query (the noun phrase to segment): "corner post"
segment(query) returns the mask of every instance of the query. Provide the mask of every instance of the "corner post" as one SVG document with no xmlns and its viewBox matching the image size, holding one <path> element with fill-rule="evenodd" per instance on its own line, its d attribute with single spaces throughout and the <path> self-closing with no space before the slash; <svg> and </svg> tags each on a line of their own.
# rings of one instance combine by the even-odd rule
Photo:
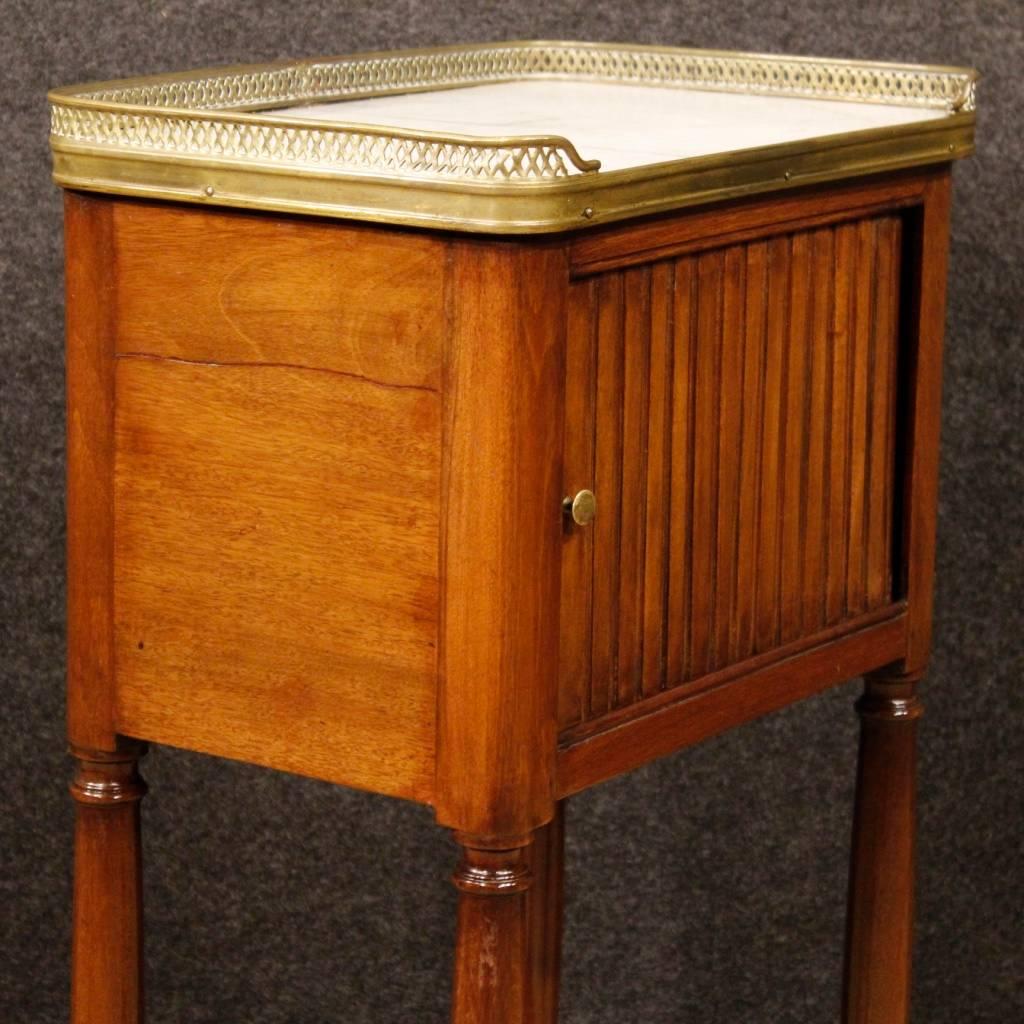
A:
<svg viewBox="0 0 1024 1024">
<path fill-rule="evenodd" d="M 915 234 L 908 236 L 905 254 L 907 303 L 901 329 L 903 350 L 906 411 L 902 476 L 904 481 L 900 587 L 907 602 L 908 641 L 902 672 L 921 673 L 927 664 L 931 643 L 940 449 L 942 366 L 948 262 L 951 174 L 949 166 L 932 171 L 925 186 Z"/>
<path fill-rule="evenodd" d="M 448 328 L 444 392 L 441 566 L 442 597 L 437 744 L 436 812 L 439 823 L 454 830 L 464 853 L 456 877 L 460 910 L 452 1020 L 460 1024 L 534 1024 L 538 1019 L 530 1009 L 537 977 L 557 986 L 557 955 L 551 935 L 551 917 L 531 902 L 552 900 L 560 890 L 560 841 L 553 850 L 547 826 L 557 815 L 554 792 L 562 504 L 562 439 L 565 315 L 569 281 L 565 244 L 464 239 L 450 242 L 447 282 Z M 546 855 L 544 874 L 559 885 L 535 885 L 530 863 L 541 847 Z M 539 948 L 552 964 L 536 969 L 529 950 Z M 530 934 L 542 930 L 543 941 L 527 941 Z"/>
<path fill-rule="evenodd" d="M 114 203 L 111 199 L 68 192 L 65 196 L 67 432 L 67 728 L 75 769 L 70 788 L 75 804 L 75 859 L 72 949 L 71 1021 L 75 1024 L 139 1024 L 143 1020 L 141 851 L 139 802 L 146 790 L 136 768 L 145 746 L 117 734 L 115 700 L 113 576 L 116 256 L 114 238 Z"/>
<path fill-rule="evenodd" d="M 940 443 L 942 362 L 948 260 L 951 170 L 948 164 L 927 172 L 914 230 L 905 235 L 903 286 L 905 299 L 901 330 L 905 410 L 901 474 L 903 482 L 899 588 L 907 604 L 907 644 L 901 660 L 868 676 L 857 710 L 862 720 L 851 857 L 842 1021 L 846 1024 L 905 1024 L 910 1014 L 916 826 L 916 732 L 922 707 L 916 691 L 927 666 L 931 643 Z"/>
</svg>

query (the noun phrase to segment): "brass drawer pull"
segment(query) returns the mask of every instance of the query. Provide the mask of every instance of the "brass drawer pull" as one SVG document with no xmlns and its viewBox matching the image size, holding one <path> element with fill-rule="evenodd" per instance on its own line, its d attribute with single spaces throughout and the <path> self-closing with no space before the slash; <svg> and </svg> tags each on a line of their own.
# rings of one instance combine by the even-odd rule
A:
<svg viewBox="0 0 1024 1024">
<path fill-rule="evenodd" d="M 588 525 L 595 518 L 597 510 L 596 497 L 592 491 L 585 489 L 580 491 L 574 496 L 565 498 L 563 502 L 563 508 L 566 515 L 571 517 L 576 524 L 583 526 Z"/>
</svg>

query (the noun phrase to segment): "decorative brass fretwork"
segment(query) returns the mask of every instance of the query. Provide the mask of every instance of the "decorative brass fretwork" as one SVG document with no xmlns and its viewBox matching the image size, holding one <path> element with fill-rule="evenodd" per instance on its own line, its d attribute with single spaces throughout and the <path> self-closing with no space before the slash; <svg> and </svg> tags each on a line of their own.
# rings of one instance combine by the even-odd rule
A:
<svg viewBox="0 0 1024 1024">
<path fill-rule="evenodd" d="M 974 74 L 958 70 L 687 50 L 560 43 L 515 43 L 490 46 L 361 56 L 105 83 L 54 92 L 51 129 L 54 139 L 188 157 L 235 158 L 318 168 L 501 182 L 553 180 L 597 169 L 597 162 L 583 160 L 568 140 L 560 138 L 483 139 L 355 126 L 310 123 L 262 112 L 283 106 L 529 78 L 559 78 L 895 104 L 959 111 L 974 109 Z"/>
</svg>

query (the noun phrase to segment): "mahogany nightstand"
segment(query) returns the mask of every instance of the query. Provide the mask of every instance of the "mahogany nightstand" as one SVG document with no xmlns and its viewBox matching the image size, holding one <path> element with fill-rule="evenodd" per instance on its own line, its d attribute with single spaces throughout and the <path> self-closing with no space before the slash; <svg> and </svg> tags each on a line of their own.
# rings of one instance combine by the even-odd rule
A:
<svg viewBox="0 0 1024 1024">
<path fill-rule="evenodd" d="M 458 1024 L 552 1024 L 556 1020 L 562 877 L 562 801 L 585 788 L 854 676 L 866 675 L 851 876 L 844 1021 L 889 1024 L 907 1020 L 913 886 L 915 689 L 927 662 L 931 616 L 950 162 L 973 149 L 974 73 L 961 70 L 566 43 L 510 43 L 211 71 L 54 91 L 54 170 L 66 193 L 68 450 L 69 723 L 77 807 L 72 1018 L 78 1024 L 138 1024 L 142 1017 L 138 758 L 149 741 L 215 754 L 429 804 L 462 847 L 453 1019 Z"/>
</svg>

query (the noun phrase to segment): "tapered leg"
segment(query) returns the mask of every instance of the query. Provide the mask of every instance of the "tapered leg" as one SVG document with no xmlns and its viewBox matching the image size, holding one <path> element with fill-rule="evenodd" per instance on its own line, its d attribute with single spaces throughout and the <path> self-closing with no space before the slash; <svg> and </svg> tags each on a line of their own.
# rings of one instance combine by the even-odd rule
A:
<svg viewBox="0 0 1024 1024">
<path fill-rule="evenodd" d="M 532 1011 L 528 1019 L 537 1024 L 556 1024 L 558 1016 L 563 906 L 564 853 L 564 823 L 563 804 L 559 803 L 551 824 L 536 832 L 531 850 L 531 870 L 533 881 L 526 895 L 529 933 L 529 1006 Z"/>
<path fill-rule="evenodd" d="M 557 1019 L 561 927 L 562 859 L 562 818 L 560 808 L 552 822 L 529 837 L 491 841 L 458 833 L 456 837 L 462 848 L 462 860 L 453 878 L 459 893 L 457 936 L 452 1004 L 452 1024 L 553 1024 Z"/>
<path fill-rule="evenodd" d="M 857 707 L 862 723 L 851 861 L 844 991 L 844 1024 L 904 1024 L 908 1020 L 912 948 L 915 824 L 916 723 L 922 710 L 915 692 L 919 677 L 880 673 L 869 678 Z"/>
<path fill-rule="evenodd" d="M 72 750 L 76 767 L 70 790 L 76 802 L 74 898 L 72 949 L 72 1024 L 140 1024 L 143 1019 L 142 962 L 142 906 L 139 802 L 146 788 L 137 771 L 137 761 L 144 749 L 133 747 L 115 755 Z"/>
</svg>

